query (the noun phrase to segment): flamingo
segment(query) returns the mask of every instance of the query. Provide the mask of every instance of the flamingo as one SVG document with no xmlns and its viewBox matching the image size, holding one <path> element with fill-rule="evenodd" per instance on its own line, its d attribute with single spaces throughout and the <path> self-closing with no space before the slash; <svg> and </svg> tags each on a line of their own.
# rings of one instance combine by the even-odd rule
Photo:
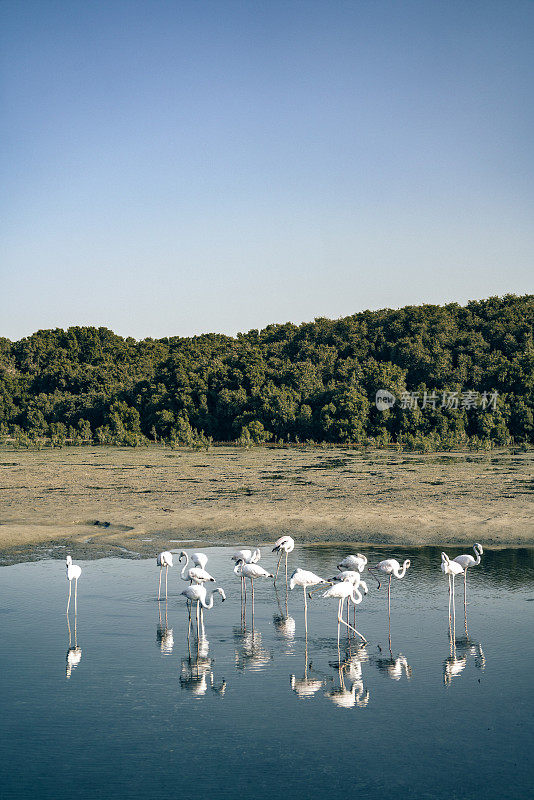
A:
<svg viewBox="0 0 534 800">
<path fill-rule="evenodd" d="M 402 570 L 398 561 L 394 559 L 386 559 L 371 567 L 368 567 L 368 571 L 377 581 L 379 590 L 380 589 L 381 583 L 374 573 L 376 569 L 384 575 L 388 575 L 388 609 L 390 612 L 390 594 L 391 580 L 394 574 L 395 578 L 402 579 L 405 575 L 407 570 L 411 565 L 411 561 L 407 558 L 403 563 Z"/>
<path fill-rule="evenodd" d="M 205 569 L 208 561 L 208 556 L 204 553 L 200 552 L 192 553 L 191 560 L 195 566 Z"/>
<path fill-rule="evenodd" d="M 358 588 L 354 586 L 348 581 L 341 581 L 326 591 L 322 596 L 324 598 L 334 598 L 339 600 L 338 611 L 338 649 L 339 651 L 340 629 L 340 624 L 343 623 L 349 629 L 354 631 L 362 640 L 363 645 L 367 643 L 365 637 L 352 626 L 343 620 L 342 613 L 345 600 L 350 599 L 355 605 L 360 604 L 363 598 Z"/>
<path fill-rule="evenodd" d="M 289 588 L 293 590 L 295 586 L 299 586 L 303 588 L 304 602 L 305 633 L 307 638 L 307 604 L 306 589 L 317 584 L 325 584 L 329 582 L 312 572 L 297 568 L 291 576 L 289 584 Z"/>
<path fill-rule="evenodd" d="M 456 557 L 452 560 L 463 568 L 464 572 L 464 610 L 466 615 L 466 580 L 468 568 L 477 565 L 481 563 L 481 557 L 483 553 L 483 548 L 481 544 L 475 543 L 473 547 L 476 557 L 476 559 L 469 554 L 463 554 Z M 466 620 L 466 626 L 467 624 L 467 618 Z"/>
<path fill-rule="evenodd" d="M 251 582 L 252 598 L 252 623 L 254 626 L 254 579 L 265 577 L 273 578 L 274 576 L 258 564 L 252 563 L 245 563 L 243 559 L 239 559 L 234 568 L 234 573 L 244 578 L 249 578 Z M 246 599 L 246 593 L 245 595 L 245 601 Z"/>
<path fill-rule="evenodd" d="M 196 583 L 191 585 L 181 592 L 181 595 L 185 596 L 191 603 L 196 602 L 197 606 L 196 610 L 197 626 L 197 636 L 198 638 L 200 627 L 200 618 L 199 609 L 209 609 L 213 608 L 214 596 L 217 593 L 221 594 L 222 602 L 224 602 L 226 598 L 224 590 L 219 587 L 215 588 L 211 593 L 209 601 L 207 603 L 207 589 L 202 583 Z"/>
<path fill-rule="evenodd" d="M 197 583 L 212 582 L 216 580 L 201 566 L 194 566 L 187 569 L 189 561 L 189 555 L 184 551 L 182 551 L 179 556 L 179 563 L 181 563 L 182 558 L 185 557 L 186 561 L 181 573 L 181 578 L 184 580 Z M 197 555 L 204 555 L 202 554 L 194 554 Z"/>
<path fill-rule="evenodd" d="M 337 566 L 339 570 L 356 570 L 360 573 L 364 571 L 365 567 L 367 564 L 367 558 L 363 555 L 360 552 L 355 555 L 350 555 L 344 558 Z"/>
<path fill-rule="evenodd" d="M 71 556 L 67 554 L 66 558 L 66 562 L 67 578 L 69 582 L 69 592 L 67 606 L 67 615 L 69 610 L 71 595 L 72 580 L 74 579 L 75 583 L 75 616 L 77 612 L 77 581 L 80 576 L 82 571 L 80 566 L 73 564 Z"/>
<path fill-rule="evenodd" d="M 277 566 L 276 574 L 274 577 L 274 581 L 275 585 L 283 552 L 285 555 L 285 563 L 286 585 L 287 588 L 287 570 L 288 554 L 294 550 L 295 543 L 292 537 L 286 535 L 279 538 L 275 543 L 272 552 L 278 552 L 280 553 Z"/>
<path fill-rule="evenodd" d="M 230 557 L 236 563 L 241 560 L 245 563 L 258 563 L 261 557 L 261 552 L 259 548 L 255 548 L 253 551 L 249 549 L 242 549 L 234 552 Z M 241 598 L 243 602 L 243 596 L 245 585 L 245 581 L 243 576 L 241 576 Z"/>
<path fill-rule="evenodd" d="M 165 567 L 165 599 L 167 599 L 167 582 L 168 568 L 173 566 L 173 560 L 172 553 L 168 551 L 162 551 L 157 557 L 157 564 L 160 568 L 159 580 L 158 595 L 158 602 L 161 598 L 161 583 L 162 571 Z"/>
<path fill-rule="evenodd" d="M 453 616 L 455 620 L 454 586 L 454 582 L 455 576 L 464 573 L 464 568 L 457 561 L 452 561 L 446 553 L 442 552 L 441 555 L 441 569 L 444 574 L 448 575 L 449 581 L 449 623 L 451 619 L 451 597 L 452 599 Z M 452 579 L 452 594 L 451 591 L 451 577 Z"/>
</svg>

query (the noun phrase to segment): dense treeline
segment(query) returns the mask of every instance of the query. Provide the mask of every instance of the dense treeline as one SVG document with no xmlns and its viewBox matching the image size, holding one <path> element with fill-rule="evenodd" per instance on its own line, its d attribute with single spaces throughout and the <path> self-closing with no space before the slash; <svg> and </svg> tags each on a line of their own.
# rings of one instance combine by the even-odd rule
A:
<svg viewBox="0 0 534 800">
<path fill-rule="evenodd" d="M 83 327 L 40 331 L 15 343 L 0 338 L 0 436 L 20 444 L 69 441 L 136 445 L 148 440 L 176 444 L 205 444 L 211 441 L 237 441 L 242 444 L 270 441 L 301 441 L 388 444 L 426 449 L 466 445 L 477 447 L 533 441 L 534 296 L 507 296 L 466 304 L 410 306 L 399 310 L 368 311 L 338 320 L 318 319 L 311 323 L 273 325 L 233 337 L 216 334 L 137 341 L 123 338 L 104 328 Z M 379 389 L 388 390 L 395 399 L 393 407 L 379 411 L 374 400 Z"/>
</svg>

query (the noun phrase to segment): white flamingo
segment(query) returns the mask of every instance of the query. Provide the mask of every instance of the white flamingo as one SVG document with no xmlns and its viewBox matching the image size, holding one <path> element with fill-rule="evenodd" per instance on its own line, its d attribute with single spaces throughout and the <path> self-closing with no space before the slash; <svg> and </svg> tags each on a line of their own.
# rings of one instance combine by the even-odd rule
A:
<svg viewBox="0 0 534 800">
<path fill-rule="evenodd" d="M 441 555 L 441 571 L 448 576 L 449 582 L 449 622 L 451 619 L 451 598 L 452 600 L 453 617 L 455 621 L 454 584 L 455 576 L 463 573 L 464 569 L 458 562 L 452 561 L 446 553 L 442 552 Z M 451 589 L 451 578 L 452 580 L 452 592 Z"/>
<path fill-rule="evenodd" d="M 295 543 L 292 537 L 286 535 L 279 538 L 275 543 L 272 552 L 279 552 L 279 557 L 275 576 L 274 577 L 274 582 L 276 585 L 276 581 L 282 556 L 285 552 L 285 566 L 286 586 L 287 588 L 287 572 L 288 554 L 294 551 Z"/>
<path fill-rule="evenodd" d="M 402 569 L 397 559 L 386 559 L 373 566 L 368 568 L 369 573 L 377 580 L 379 590 L 381 583 L 378 577 L 374 574 L 376 570 L 384 576 L 388 575 L 388 627 L 389 647 L 391 651 L 391 604 L 390 600 L 391 594 L 391 580 L 393 576 L 401 580 L 405 575 L 407 570 L 411 565 L 411 561 L 407 558 L 403 563 Z"/>
<path fill-rule="evenodd" d="M 69 592 L 67 606 L 67 615 L 69 610 L 71 595 L 72 580 L 75 580 L 75 596 L 74 600 L 75 610 L 75 615 L 77 612 L 77 583 L 82 571 L 80 565 L 73 564 L 71 556 L 67 554 L 66 559 L 66 564 L 67 578 L 69 582 Z"/>
<path fill-rule="evenodd" d="M 245 578 L 249 578 L 251 583 L 252 601 L 252 623 L 254 627 L 254 580 L 258 578 L 263 578 L 268 577 L 272 578 L 275 577 L 258 564 L 252 563 L 246 563 L 241 559 L 239 559 L 234 568 L 234 573 L 239 576 Z M 246 601 L 246 591 L 245 593 L 245 603 Z"/>
<path fill-rule="evenodd" d="M 453 561 L 461 565 L 464 571 L 464 609 L 466 609 L 466 580 L 468 568 L 481 564 L 481 557 L 483 553 L 483 548 L 481 544 L 475 543 L 473 547 L 476 557 L 476 559 L 469 554 L 463 554 L 454 558 Z"/>
<path fill-rule="evenodd" d="M 222 602 L 224 602 L 226 598 L 224 590 L 219 587 L 213 589 L 208 602 L 207 600 L 207 590 L 206 586 L 200 583 L 196 583 L 191 585 L 181 592 L 181 595 L 185 596 L 191 603 L 196 602 L 197 636 L 199 639 L 200 623 L 200 613 L 201 609 L 209 609 L 213 608 L 214 596 L 217 593 L 221 594 Z"/>
<path fill-rule="evenodd" d="M 242 549 L 234 552 L 230 557 L 236 563 L 241 560 L 245 563 L 258 563 L 261 557 L 261 552 L 259 548 L 255 548 L 253 551 L 249 549 Z M 243 598 L 245 586 L 245 581 L 244 576 L 241 576 L 241 600 L 243 603 Z"/>
<path fill-rule="evenodd" d="M 189 557 L 185 551 L 182 551 L 179 556 L 179 564 L 184 556 L 186 560 L 181 572 L 181 578 L 186 581 L 188 580 L 192 583 L 214 582 L 216 580 L 201 566 L 193 566 L 188 569 Z M 197 556 L 203 554 L 196 554 Z"/>
<path fill-rule="evenodd" d="M 173 566 L 173 560 L 172 553 L 168 551 L 164 551 L 159 553 L 157 557 L 157 564 L 160 568 L 159 579 L 158 596 L 158 600 L 162 599 L 161 598 L 161 585 L 162 571 L 165 567 L 165 599 L 167 599 L 167 582 L 168 568 Z"/>
<path fill-rule="evenodd" d="M 307 600 L 306 591 L 310 586 L 314 586 L 318 584 L 325 584 L 329 582 L 312 572 L 297 568 L 291 576 L 289 583 L 289 587 L 292 591 L 296 585 L 303 588 L 304 602 L 305 633 L 307 638 Z"/>
<path fill-rule="evenodd" d="M 363 572 L 367 564 L 367 558 L 363 555 L 360 552 L 355 555 L 349 555 L 342 560 L 337 566 L 339 570 L 356 570 L 361 573 Z"/>
<path fill-rule="evenodd" d="M 339 600 L 338 611 L 338 630 L 337 634 L 338 640 L 338 648 L 339 650 L 340 632 L 340 624 L 343 623 L 349 629 L 354 631 L 361 639 L 364 644 L 368 642 L 364 636 L 342 618 L 342 613 L 345 600 L 349 599 L 356 605 L 360 604 L 363 598 L 358 588 L 354 586 L 348 581 L 341 581 L 326 591 L 322 596 L 324 598 L 334 598 Z"/>
<path fill-rule="evenodd" d="M 200 552 L 196 552 L 191 554 L 191 560 L 194 565 L 203 569 L 205 569 L 208 561 L 208 556 L 204 553 Z"/>
</svg>

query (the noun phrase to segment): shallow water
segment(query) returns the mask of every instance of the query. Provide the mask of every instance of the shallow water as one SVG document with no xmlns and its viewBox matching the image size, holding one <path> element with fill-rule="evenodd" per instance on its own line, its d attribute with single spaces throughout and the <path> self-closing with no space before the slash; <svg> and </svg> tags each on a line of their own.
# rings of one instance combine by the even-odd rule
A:
<svg viewBox="0 0 534 800">
<path fill-rule="evenodd" d="M 270 581 L 256 581 L 254 632 L 241 624 L 239 580 L 233 575 L 228 548 L 207 548 L 209 567 L 229 598 L 205 613 L 205 638 L 198 647 L 192 632 L 188 642 L 188 617 L 176 568 L 170 571 L 168 604 L 155 601 L 158 572 L 154 560 L 109 559 L 82 561 L 75 629 L 72 605 L 68 635 L 64 562 L 47 560 L 0 567 L 1 671 L 3 687 L 0 777 L 2 798 L 110 798 L 203 797 L 305 798 L 342 791 L 427 798 L 524 798 L 532 784 L 531 666 L 533 659 L 534 550 L 489 551 L 468 576 L 468 637 L 464 628 L 463 585 L 457 584 L 455 645 L 451 645 L 448 624 L 447 582 L 440 570 L 439 548 L 407 549 L 389 555 L 413 560 L 406 577 L 392 584 L 391 654 L 388 647 L 387 592 L 368 577 L 369 594 L 357 609 L 357 626 L 370 642 L 364 649 L 342 632 L 340 668 L 337 644 L 337 603 L 317 595 L 309 602 L 307 660 L 303 623 L 302 589 L 289 592 L 287 615 L 283 579 L 277 596 Z M 325 576 L 334 574 L 336 562 L 348 549 L 324 546 L 296 549 L 289 561 Z M 371 561 L 385 557 L 383 551 L 366 551 Z M 261 562 L 272 570 L 275 556 L 269 553 Z"/>
</svg>

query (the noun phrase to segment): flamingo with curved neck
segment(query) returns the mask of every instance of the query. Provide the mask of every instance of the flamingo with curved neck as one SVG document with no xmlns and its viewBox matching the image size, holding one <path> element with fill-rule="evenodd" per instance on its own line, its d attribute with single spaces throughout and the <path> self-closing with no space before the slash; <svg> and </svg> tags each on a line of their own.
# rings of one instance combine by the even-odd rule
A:
<svg viewBox="0 0 534 800">
<path fill-rule="evenodd" d="M 195 566 L 188 568 L 189 560 L 190 560 L 188 555 L 185 551 L 181 551 L 178 560 L 181 564 L 182 558 L 186 559 L 185 564 L 180 574 L 182 579 L 187 581 L 188 580 L 192 583 L 201 583 L 209 581 L 213 582 L 216 580 L 201 566 Z M 199 553 L 194 555 L 200 555 Z"/>
<path fill-rule="evenodd" d="M 475 543 L 473 548 L 476 558 L 475 558 L 469 554 L 463 554 L 454 558 L 453 561 L 461 566 L 464 571 L 464 604 L 465 624 L 467 629 L 467 613 L 466 590 L 466 581 L 468 568 L 481 564 L 481 557 L 484 551 L 482 545 L 479 543 Z"/>
</svg>

